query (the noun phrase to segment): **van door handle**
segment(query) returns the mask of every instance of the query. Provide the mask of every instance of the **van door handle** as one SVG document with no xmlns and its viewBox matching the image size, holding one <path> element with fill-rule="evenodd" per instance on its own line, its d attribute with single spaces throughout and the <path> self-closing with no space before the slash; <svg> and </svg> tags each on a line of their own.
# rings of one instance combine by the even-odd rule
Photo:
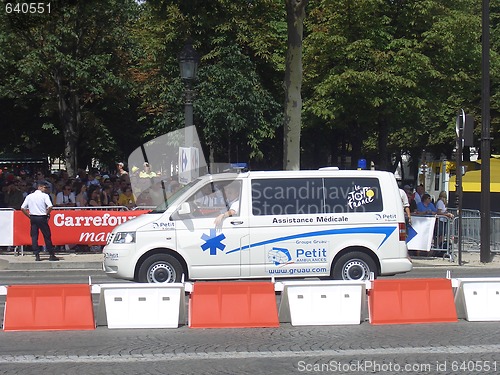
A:
<svg viewBox="0 0 500 375">
<path fill-rule="evenodd" d="M 243 221 L 231 221 L 231 224 L 235 225 L 239 225 L 243 224 Z"/>
</svg>

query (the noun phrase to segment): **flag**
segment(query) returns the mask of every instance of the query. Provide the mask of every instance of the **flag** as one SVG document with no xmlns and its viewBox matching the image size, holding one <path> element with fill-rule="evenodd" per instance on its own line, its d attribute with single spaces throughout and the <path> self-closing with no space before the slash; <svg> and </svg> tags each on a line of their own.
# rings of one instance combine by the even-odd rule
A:
<svg viewBox="0 0 500 375">
<path fill-rule="evenodd" d="M 436 220 L 434 216 L 412 216 L 412 224 L 407 229 L 408 236 L 406 242 L 407 242 L 408 250 L 430 251 L 434 232 L 434 228 Z"/>
</svg>

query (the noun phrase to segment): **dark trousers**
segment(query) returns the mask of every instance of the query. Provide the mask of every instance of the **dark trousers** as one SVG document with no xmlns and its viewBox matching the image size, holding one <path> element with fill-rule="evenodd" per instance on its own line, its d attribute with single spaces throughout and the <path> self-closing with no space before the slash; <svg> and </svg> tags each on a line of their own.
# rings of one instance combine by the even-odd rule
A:
<svg viewBox="0 0 500 375">
<path fill-rule="evenodd" d="M 50 228 L 48 224 L 48 216 L 30 216 L 30 220 L 31 226 L 30 232 L 32 241 L 32 246 L 34 254 L 38 255 L 40 252 L 40 248 L 38 244 L 39 231 L 42 233 L 47 249 L 50 255 L 54 255 L 53 245 L 51 239 L 51 233 Z"/>
</svg>

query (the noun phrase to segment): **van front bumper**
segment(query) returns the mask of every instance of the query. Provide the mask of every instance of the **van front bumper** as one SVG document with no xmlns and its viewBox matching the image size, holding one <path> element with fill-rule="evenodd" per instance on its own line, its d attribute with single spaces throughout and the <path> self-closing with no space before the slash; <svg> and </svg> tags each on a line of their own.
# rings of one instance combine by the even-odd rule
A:
<svg viewBox="0 0 500 375">
<path fill-rule="evenodd" d="M 108 244 L 103 250 L 104 259 L 103 264 L 103 271 L 108 275 L 115 278 L 130 280 L 134 279 L 135 264 L 132 260 L 131 254 L 134 254 L 135 249 L 133 244 Z"/>
<path fill-rule="evenodd" d="M 112 276 L 116 275 L 118 271 L 118 267 L 114 266 L 110 266 L 106 265 L 104 261 L 103 260 L 102 268 L 104 272 L 110 276 Z"/>
</svg>

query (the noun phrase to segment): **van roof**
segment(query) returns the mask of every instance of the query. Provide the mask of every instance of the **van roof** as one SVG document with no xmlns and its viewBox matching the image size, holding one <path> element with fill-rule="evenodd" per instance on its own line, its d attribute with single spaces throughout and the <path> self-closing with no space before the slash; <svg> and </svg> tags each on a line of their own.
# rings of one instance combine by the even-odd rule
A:
<svg viewBox="0 0 500 375">
<path fill-rule="evenodd" d="M 351 177 L 372 177 L 386 175 L 393 175 L 391 172 L 370 170 L 341 170 L 323 169 L 321 170 L 309 170 L 287 171 L 280 170 L 278 171 L 252 171 L 237 173 L 222 173 L 204 176 L 205 178 L 217 180 L 231 178 L 266 178 L 275 177 L 279 178 L 294 177 Z"/>
</svg>

